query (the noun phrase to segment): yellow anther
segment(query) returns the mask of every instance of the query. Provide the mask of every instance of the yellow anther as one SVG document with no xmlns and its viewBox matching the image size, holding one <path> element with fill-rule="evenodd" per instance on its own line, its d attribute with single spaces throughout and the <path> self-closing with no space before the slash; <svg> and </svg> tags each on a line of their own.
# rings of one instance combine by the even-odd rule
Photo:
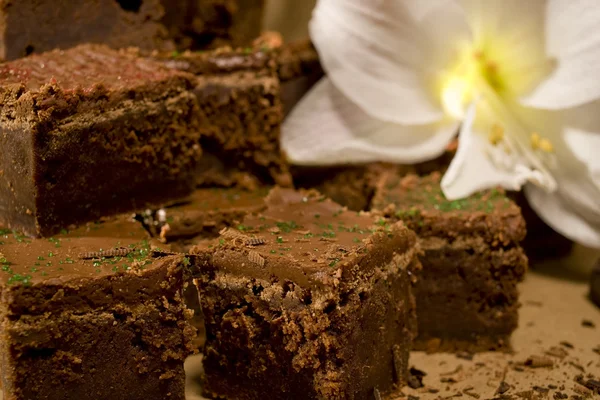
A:
<svg viewBox="0 0 600 400">
<path fill-rule="evenodd" d="M 530 140 L 532 149 L 536 150 L 536 149 L 540 148 L 541 136 L 536 132 L 535 132 L 531 134 L 531 136 Z"/>
<path fill-rule="evenodd" d="M 547 139 L 544 138 L 540 140 L 539 144 L 539 148 L 543 151 L 547 153 L 550 153 L 554 151 L 554 149 L 552 143 Z"/>
<path fill-rule="evenodd" d="M 498 124 L 494 124 L 491 129 L 490 133 L 489 138 L 490 143 L 495 146 L 496 145 L 503 140 L 504 136 L 504 128 Z"/>
</svg>

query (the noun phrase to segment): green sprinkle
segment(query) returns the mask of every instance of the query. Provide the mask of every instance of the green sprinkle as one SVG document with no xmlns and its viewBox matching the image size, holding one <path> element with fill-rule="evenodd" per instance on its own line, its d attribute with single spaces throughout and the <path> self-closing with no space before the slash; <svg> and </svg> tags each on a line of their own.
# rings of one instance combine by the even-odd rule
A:
<svg viewBox="0 0 600 400">
<path fill-rule="evenodd" d="M 283 237 L 279 236 L 278 236 L 276 240 L 277 243 L 282 243 L 284 242 Z"/>
</svg>

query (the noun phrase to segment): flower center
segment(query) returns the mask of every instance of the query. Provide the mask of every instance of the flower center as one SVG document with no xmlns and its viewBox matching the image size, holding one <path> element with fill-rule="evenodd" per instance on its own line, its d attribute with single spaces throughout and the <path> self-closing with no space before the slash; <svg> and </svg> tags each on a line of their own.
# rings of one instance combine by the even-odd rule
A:
<svg viewBox="0 0 600 400">
<path fill-rule="evenodd" d="M 440 88 L 442 106 L 448 114 L 457 119 L 462 119 L 469 104 L 480 94 L 478 88 L 482 84 L 486 85 L 491 89 L 498 94 L 502 93 L 505 87 L 505 81 L 502 76 L 497 60 L 491 57 L 488 52 L 471 48 L 460 51 L 460 55 L 457 64 L 452 68 L 442 77 Z"/>
</svg>

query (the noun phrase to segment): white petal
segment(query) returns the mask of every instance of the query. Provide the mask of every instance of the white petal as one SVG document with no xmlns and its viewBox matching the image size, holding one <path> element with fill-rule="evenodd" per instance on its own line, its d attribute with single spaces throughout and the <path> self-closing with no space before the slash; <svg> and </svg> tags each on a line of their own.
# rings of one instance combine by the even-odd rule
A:
<svg viewBox="0 0 600 400">
<path fill-rule="evenodd" d="M 439 0 L 424 7 L 422 0 L 387 1 L 338 0 L 320 0 L 315 9 L 310 25 L 311 37 L 319 52 L 323 66 L 334 83 L 346 96 L 372 116 L 385 121 L 406 124 L 424 124 L 438 121 L 444 115 L 432 87 L 431 71 L 437 72 L 444 66 L 440 59 L 442 54 L 448 54 L 452 47 L 447 43 L 454 43 L 468 35 L 468 29 L 461 9 L 451 0 Z M 433 62 L 440 62 L 437 69 Z"/>
<path fill-rule="evenodd" d="M 598 66 L 600 61 L 600 10 L 597 0 L 549 0 L 546 15 L 546 48 L 549 55 L 557 59 L 557 67 L 553 73 L 531 93 L 522 100 L 522 104 L 533 107 L 547 109 L 562 109 L 578 106 L 596 99 L 600 98 L 600 81 L 597 77 Z"/>
<path fill-rule="evenodd" d="M 525 193 L 531 206 L 544 221 L 555 230 L 565 236 L 572 240 L 587 246 L 600 248 L 600 223 L 588 220 L 583 216 L 575 212 L 570 205 L 568 200 L 562 198 L 561 193 L 548 193 L 532 185 L 525 186 Z"/>
<path fill-rule="evenodd" d="M 443 153 L 447 144 L 455 135 L 458 129 L 458 122 L 446 119 L 433 124 L 421 125 L 402 125 L 385 122 L 372 118 L 344 96 L 332 83 L 328 78 L 323 78 L 300 102 L 283 123 L 281 143 L 284 151 L 291 162 L 304 165 L 327 165 L 381 161 L 400 163 L 416 163 L 436 157 Z"/>
<path fill-rule="evenodd" d="M 459 143 L 457 152 L 441 182 L 442 189 L 446 197 L 452 200 L 466 197 L 479 191 L 500 186 L 512 190 L 518 190 L 526 181 L 542 181 L 543 179 L 539 172 L 528 168 L 525 164 L 511 162 L 506 165 L 502 165 L 502 160 L 493 159 L 494 155 L 502 156 L 502 150 L 492 148 L 486 136 L 474 129 L 473 124 L 476 112 L 476 108 L 474 104 L 469 107 L 459 135 Z"/>
</svg>

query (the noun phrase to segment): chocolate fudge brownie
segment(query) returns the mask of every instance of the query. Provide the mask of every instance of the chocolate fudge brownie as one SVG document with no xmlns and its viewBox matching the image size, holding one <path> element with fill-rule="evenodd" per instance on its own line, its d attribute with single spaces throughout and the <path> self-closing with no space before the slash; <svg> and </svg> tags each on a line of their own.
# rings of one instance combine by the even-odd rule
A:
<svg viewBox="0 0 600 400">
<path fill-rule="evenodd" d="M 158 63 L 99 45 L 84 45 L 68 50 L 43 53 L 0 65 L 0 170 L 0 223 L 32 235 L 51 235 L 70 225 L 94 220 L 102 216 L 138 209 L 187 196 L 194 188 L 193 178 L 201 153 L 197 103 L 193 92 L 192 76 L 165 68 Z"/>
<path fill-rule="evenodd" d="M 416 236 L 401 223 L 379 225 L 373 217 L 352 212 L 314 192 L 296 192 L 289 189 L 274 189 L 267 198 L 268 208 L 263 213 L 247 216 L 239 227 L 223 232 L 200 268 L 197 283 L 206 324 L 207 337 L 204 352 L 205 390 L 209 395 L 240 399 L 373 399 L 375 389 L 382 393 L 406 382 L 408 356 L 415 327 L 414 300 L 410 291 L 412 270 L 418 268 Z M 208 255 L 204 247 L 199 251 L 191 250 Z"/>
<path fill-rule="evenodd" d="M 182 293 L 188 260 L 182 256 L 155 257 L 140 225 L 123 218 L 101 222 L 47 239 L 30 239 L 13 231 L 5 230 L 0 231 L 0 372 L 4 399 L 49 399 L 64 400 L 90 398 L 112 400 L 184 399 L 184 360 L 192 351 L 193 328 L 187 323 L 191 315 L 182 302 Z"/>
<path fill-rule="evenodd" d="M 592 271 L 590 279 L 590 296 L 593 302 L 600 308 L 600 258 L 596 263 Z"/>
<path fill-rule="evenodd" d="M 292 183 L 288 165 L 279 144 L 281 122 L 283 117 L 279 81 L 276 74 L 275 60 L 271 49 L 239 49 L 223 48 L 210 52 L 186 52 L 174 55 L 156 54 L 150 56 L 170 68 L 196 74 L 195 91 L 199 107 L 198 117 L 200 121 L 201 145 L 204 153 L 197 175 L 197 186 L 241 186 L 251 189 L 263 184 L 276 184 L 290 187 Z"/>
<path fill-rule="evenodd" d="M 260 33 L 264 4 L 264 0 L 92 0 L 66 1 L 39 0 L 6 1 L 0 10 L 0 59 L 12 60 L 37 52 L 49 51 L 58 48 L 64 49 L 84 43 L 102 43 L 114 48 L 137 47 L 150 50 L 155 49 L 170 51 L 176 49 L 195 49 L 226 44 L 243 45 L 249 43 Z"/>
<path fill-rule="evenodd" d="M 412 174 L 404 177 L 392 174 L 383 176 L 372 204 L 392 220 L 401 220 L 418 235 L 423 252 L 420 258 L 423 268 L 418 274 L 418 280 L 415 286 L 419 335 L 416 341 L 416 348 L 432 350 L 456 350 L 479 351 L 508 348 L 510 335 L 517 326 L 519 305 L 517 285 L 523 278 L 527 268 L 527 258 L 519 244 L 525 235 L 525 224 L 519 208 L 499 190 L 487 191 L 462 200 L 452 201 L 445 199 L 440 188 L 440 173 L 434 173 L 423 178 Z"/>
</svg>

